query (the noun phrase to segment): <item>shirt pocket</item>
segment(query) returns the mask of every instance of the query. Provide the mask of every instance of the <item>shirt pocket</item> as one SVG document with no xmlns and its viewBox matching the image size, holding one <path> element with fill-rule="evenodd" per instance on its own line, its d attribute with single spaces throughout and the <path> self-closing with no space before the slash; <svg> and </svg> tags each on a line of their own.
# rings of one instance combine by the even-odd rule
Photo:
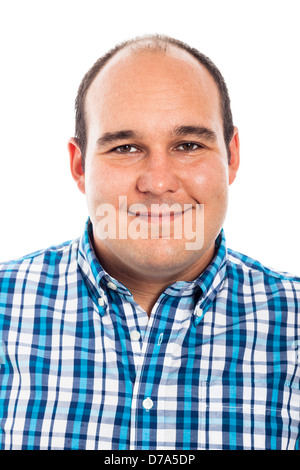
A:
<svg viewBox="0 0 300 470">
<path fill-rule="evenodd" d="M 215 380 L 201 381 L 199 407 L 202 447 L 206 448 L 225 449 L 274 450 L 295 449 L 299 433 L 300 400 L 299 391 L 299 380 L 281 380 L 280 378 L 263 376 L 255 379 L 245 377 L 241 380 Z"/>
</svg>

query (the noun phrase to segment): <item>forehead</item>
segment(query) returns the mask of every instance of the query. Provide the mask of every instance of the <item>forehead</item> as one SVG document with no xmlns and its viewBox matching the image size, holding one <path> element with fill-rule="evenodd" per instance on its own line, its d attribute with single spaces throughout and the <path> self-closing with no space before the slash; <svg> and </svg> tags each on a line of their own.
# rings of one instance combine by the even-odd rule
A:
<svg viewBox="0 0 300 470">
<path fill-rule="evenodd" d="M 91 85 L 86 98 L 86 114 L 88 127 L 96 121 L 102 125 L 104 121 L 116 122 L 125 112 L 128 119 L 131 112 L 133 118 L 139 113 L 162 113 L 171 117 L 173 111 L 180 108 L 186 112 L 202 114 L 220 121 L 221 115 L 219 93 L 216 83 L 205 67 L 189 53 L 171 45 L 166 52 L 148 49 L 132 51 L 126 48 L 118 52 L 101 70 Z"/>
</svg>

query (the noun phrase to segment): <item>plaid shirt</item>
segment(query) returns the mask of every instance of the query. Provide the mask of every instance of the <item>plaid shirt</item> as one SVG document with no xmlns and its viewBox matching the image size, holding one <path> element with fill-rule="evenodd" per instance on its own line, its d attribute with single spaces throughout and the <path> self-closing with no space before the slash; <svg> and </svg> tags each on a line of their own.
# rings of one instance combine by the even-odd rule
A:
<svg viewBox="0 0 300 470">
<path fill-rule="evenodd" d="M 205 271 L 193 282 L 177 282 L 166 289 L 154 306 L 150 319 L 122 284 L 108 275 L 99 264 L 91 244 L 91 225 L 88 221 L 82 238 L 26 256 L 19 260 L 1 264 L 0 276 L 0 449 L 145 449 L 149 450 L 220 449 L 299 449 L 300 430 L 299 358 L 297 354 L 300 345 L 299 328 L 300 279 L 267 269 L 256 261 L 226 248 L 223 230 L 217 240 L 215 257 Z"/>
</svg>

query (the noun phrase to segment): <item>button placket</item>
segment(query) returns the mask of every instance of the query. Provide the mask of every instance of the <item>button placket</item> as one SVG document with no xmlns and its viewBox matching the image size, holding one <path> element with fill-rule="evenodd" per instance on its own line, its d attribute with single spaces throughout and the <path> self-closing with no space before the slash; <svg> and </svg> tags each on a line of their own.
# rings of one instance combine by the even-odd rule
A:
<svg viewBox="0 0 300 470">
<path fill-rule="evenodd" d="M 136 441 L 139 437 L 140 430 L 138 429 L 136 424 L 138 417 L 141 412 L 149 412 L 153 406 L 153 401 L 149 396 L 145 395 L 145 390 L 142 390 L 143 387 L 142 376 L 149 346 L 149 341 L 154 323 L 155 309 L 154 309 L 150 318 L 149 318 L 143 341 L 133 342 L 131 344 L 134 350 L 134 346 L 140 345 L 140 354 L 136 356 L 135 363 L 136 361 L 136 378 L 133 387 L 131 414 L 130 446 L 133 449 L 135 449 Z"/>
</svg>

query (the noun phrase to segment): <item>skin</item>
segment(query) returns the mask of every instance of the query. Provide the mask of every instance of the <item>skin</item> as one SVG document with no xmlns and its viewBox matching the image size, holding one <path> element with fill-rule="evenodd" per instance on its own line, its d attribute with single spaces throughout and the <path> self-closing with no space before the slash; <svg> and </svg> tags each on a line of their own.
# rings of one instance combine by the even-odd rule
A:
<svg viewBox="0 0 300 470">
<path fill-rule="evenodd" d="M 86 101 L 88 140 L 84 173 L 81 164 L 81 152 L 74 138 L 69 141 L 70 164 L 72 175 L 80 191 L 86 195 L 88 209 L 93 226 L 94 249 L 102 265 L 107 272 L 120 281 L 131 291 L 136 302 L 142 306 L 149 316 L 156 301 L 167 286 L 179 280 L 189 281 L 194 279 L 208 266 L 214 255 L 215 241 L 223 225 L 227 210 L 229 185 L 234 181 L 239 164 L 239 141 L 237 127 L 230 144 L 231 160 L 229 165 L 223 134 L 223 127 L 217 86 L 207 70 L 186 52 L 172 46 L 166 53 L 150 51 L 131 52 L 126 49 L 121 51 L 106 64 L 90 87 Z M 97 208 L 101 203 L 111 203 L 119 216 L 119 195 L 127 195 L 127 207 L 140 202 L 150 209 L 151 204 L 191 204 L 194 215 L 197 204 L 204 204 L 204 245 L 198 250 L 185 250 L 187 239 L 166 239 L 161 234 L 162 220 L 159 216 L 153 221 L 159 233 L 159 239 L 112 239 L 100 240 L 95 229 L 98 221 Z M 107 133 L 115 133 L 122 130 L 134 131 L 135 135 L 98 145 L 97 141 Z M 208 135 L 199 135 L 193 131 L 180 135 L 175 130 L 182 126 L 202 127 L 212 132 Z M 126 212 L 129 223 L 135 217 Z"/>
</svg>

